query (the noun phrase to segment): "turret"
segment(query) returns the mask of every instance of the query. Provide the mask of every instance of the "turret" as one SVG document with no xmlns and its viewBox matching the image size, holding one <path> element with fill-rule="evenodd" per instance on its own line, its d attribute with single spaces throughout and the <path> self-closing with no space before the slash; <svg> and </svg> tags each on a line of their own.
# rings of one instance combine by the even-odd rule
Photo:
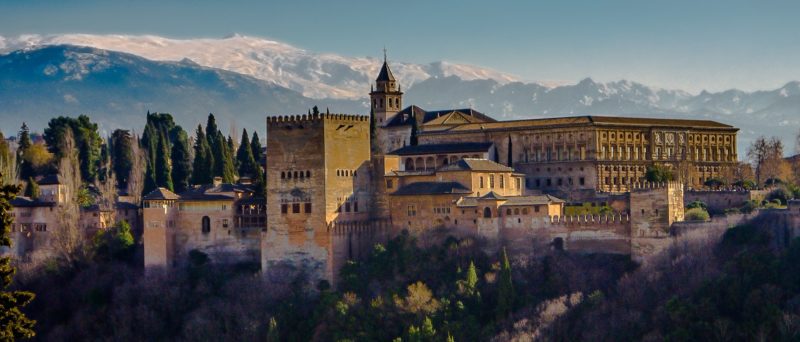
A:
<svg viewBox="0 0 800 342">
<path fill-rule="evenodd" d="M 384 126 L 402 107 L 402 93 L 388 64 L 385 49 L 384 52 L 384 62 L 377 78 L 375 86 L 371 90 L 370 94 L 371 100 L 371 109 L 374 113 L 378 126 Z"/>
</svg>

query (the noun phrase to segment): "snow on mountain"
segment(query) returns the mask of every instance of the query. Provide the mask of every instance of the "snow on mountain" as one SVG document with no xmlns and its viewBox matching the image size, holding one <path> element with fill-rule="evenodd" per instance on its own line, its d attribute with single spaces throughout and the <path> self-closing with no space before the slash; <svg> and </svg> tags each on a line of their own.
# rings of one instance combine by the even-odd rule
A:
<svg viewBox="0 0 800 342">
<path fill-rule="evenodd" d="M 64 34 L 47 36 L 33 35 L 23 35 L 16 37 L 0 37 L 0 54 L 20 49 L 28 49 L 38 46 L 69 44 L 130 53 L 155 61 L 180 61 L 188 59 L 202 66 L 217 68 L 255 77 L 300 92 L 306 97 L 320 98 L 360 99 L 367 93 L 368 85 L 378 72 L 381 61 L 373 58 L 356 58 L 327 53 L 316 53 L 279 42 L 260 38 L 236 35 L 220 39 L 207 38 L 197 39 L 173 39 L 151 35 L 117 35 Z M 490 79 L 502 84 L 518 80 L 512 75 L 471 65 L 437 62 L 425 65 L 392 61 L 392 67 L 404 88 L 429 78 L 455 76 L 465 80 Z"/>
</svg>

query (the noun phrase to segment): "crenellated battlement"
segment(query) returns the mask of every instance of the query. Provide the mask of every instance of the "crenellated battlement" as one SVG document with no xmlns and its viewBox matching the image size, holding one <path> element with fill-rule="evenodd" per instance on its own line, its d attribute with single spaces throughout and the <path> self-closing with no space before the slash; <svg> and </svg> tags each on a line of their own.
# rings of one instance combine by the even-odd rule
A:
<svg viewBox="0 0 800 342">
<path fill-rule="evenodd" d="M 551 216 L 549 222 L 554 225 L 591 225 L 606 224 L 611 225 L 622 224 L 626 224 L 630 222 L 630 216 L 626 214 L 598 215 L 588 215 L 575 215 Z"/>
<path fill-rule="evenodd" d="M 389 230 L 391 225 L 388 220 L 371 220 L 367 221 L 356 221 L 334 222 L 329 223 L 327 227 L 328 231 L 334 235 L 361 234 L 370 234 Z"/>
<path fill-rule="evenodd" d="M 636 182 L 631 185 L 631 191 L 638 192 L 642 191 L 655 190 L 661 190 L 666 189 L 670 190 L 682 189 L 683 185 L 677 181 L 669 181 L 667 182 Z"/>
<path fill-rule="evenodd" d="M 290 123 L 319 122 L 317 121 L 336 121 L 343 122 L 341 121 L 358 122 L 369 122 L 369 116 L 358 115 L 356 114 L 316 113 L 318 114 L 307 114 L 287 115 L 267 116 L 267 124 L 272 125 Z"/>
</svg>

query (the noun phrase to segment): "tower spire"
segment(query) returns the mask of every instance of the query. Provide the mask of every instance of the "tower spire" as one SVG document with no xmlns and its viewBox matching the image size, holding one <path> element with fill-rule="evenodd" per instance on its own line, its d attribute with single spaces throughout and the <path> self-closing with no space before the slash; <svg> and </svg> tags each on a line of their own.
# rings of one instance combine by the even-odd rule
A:
<svg viewBox="0 0 800 342">
<path fill-rule="evenodd" d="M 385 46 L 384 46 L 383 50 L 384 58 L 384 63 L 388 62 L 387 61 L 387 50 Z"/>
</svg>

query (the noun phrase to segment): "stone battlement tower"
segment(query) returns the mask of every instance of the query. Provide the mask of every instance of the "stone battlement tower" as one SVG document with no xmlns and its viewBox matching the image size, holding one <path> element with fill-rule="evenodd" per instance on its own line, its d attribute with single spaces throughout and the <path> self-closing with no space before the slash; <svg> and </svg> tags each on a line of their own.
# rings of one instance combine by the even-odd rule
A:
<svg viewBox="0 0 800 342">
<path fill-rule="evenodd" d="M 267 117 L 267 228 L 262 237 L 262 270 L 269 278 L 292 278 L 297 272 L 302 272 L 312 284 L 324 279 L 335 283 L 335 273 L 349 256 L 336 256 L 337 242 L 329 228 L 332 223 L 342 222 L 365 221 L 369 210 L 369 162 L 370 158 L 369 129 L 369 118 L 365 116 L 338 114 L 314 114 Z"/>
</svg>

